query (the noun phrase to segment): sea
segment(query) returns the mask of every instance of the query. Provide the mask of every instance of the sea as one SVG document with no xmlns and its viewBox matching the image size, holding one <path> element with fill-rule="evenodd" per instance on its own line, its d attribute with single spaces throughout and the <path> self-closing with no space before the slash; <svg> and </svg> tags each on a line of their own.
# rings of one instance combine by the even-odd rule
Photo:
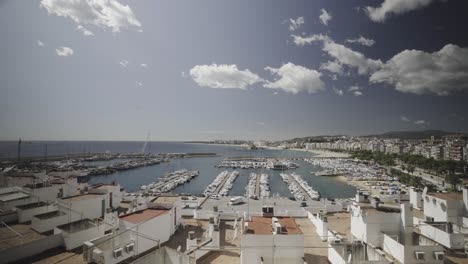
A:
<svg viewBox="0 0 468 264">
<path fill-rule="evenodd" d="M 21 145 L 21 157 L 41 157 L 59 155 L 71 155 L 91 153 L 140 153 L 144 150 L 147 153 L 217 153 L 215 157 L 204 157 L 171 159 L 170 162 L 123 171 L 108 175 L 94 176 L 89 179 L 90 184 L 117 182 L 130 192 L 138 191 L 140 187 L 156 181 L 167 173 L 181 169 L 198 170 L 200 174 L 189 182 L 174 189 L 172 193 L 183 193 L 202 194 L 206 188 L 220 172 L 227 169 L 214 167 L 224 159 L 232 157 L 279 157 L 289 159 L 304 157 L 313 158 L 314 154 L 302 151 L 261 149 L 255 150 L 244 149 L 239 146 L 176 142 L 148 142 L 144 148 L 145 142 L 103 141 L 23 141 Z M 303 177 L 313 189 L 320 192 L 322 198 L 352 198 L 356 192 L 355 188 L 333 177 L 317 176 L 313 173 L 323 170 L 322 168 L 314 166 L 302 160 L 295 160 L 299 167 L 295 169 L 286 171 L 290 173 L 295 172 Z M 272 195 L 276 195 L 284 197 L 293 197 L 286 185 L 281 179 L 278 171 L 263 169 L 237 169 L 240 173 L 229 193 L 230 196 L 240 196 L 245 194 L 250 172 L 270 174 L 270 187 Z M 17 142 L 11 141 L 2 141 L 0 145 L 0 160 L 13 158 L 17 156 Z M 85 162 L 90 165 L 103 166 L 122 160 L 112 160 L 110 161 L 101 161 Z"/>
</svg>

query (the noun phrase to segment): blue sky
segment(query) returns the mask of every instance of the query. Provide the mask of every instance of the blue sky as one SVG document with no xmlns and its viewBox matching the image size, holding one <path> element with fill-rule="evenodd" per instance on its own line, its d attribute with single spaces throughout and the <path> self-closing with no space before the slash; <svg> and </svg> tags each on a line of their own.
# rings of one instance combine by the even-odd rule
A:
<svg viewBox="0 0 468 264">
<path fill-rule="evenodd" d="M 468 132 L 468 95 L 468 37 L 462 29 L 468 22 L 466 1 L 458 0 L 334 1 L 221 1 L 79 0 L 7 1 L 0 1 L 0 32 L 3 37 L 0 46 L 0 140 L 29 139 L 60 140 L 144 140 L 149 131 L 153 140 L 268 139 L 276 139 L 325 134 L 343 134 L 358 135 L 400 130 L 438 129 Z"/>
</svg>

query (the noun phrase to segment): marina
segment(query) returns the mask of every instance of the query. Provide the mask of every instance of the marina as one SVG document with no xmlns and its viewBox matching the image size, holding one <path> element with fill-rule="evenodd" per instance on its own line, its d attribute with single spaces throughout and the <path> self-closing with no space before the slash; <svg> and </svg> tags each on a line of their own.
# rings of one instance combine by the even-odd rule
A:
<svg viewBox="0 0 468 264">
<path fill-rule="evenodd" d="M 178 170 L 168 174 L 161 178 L 160 178 L 158 182 L 153 182 L 148 185 L 142 185 L 140 190 L 144 191 L 149 192 L 153 194 L 170 192 L 178 186 L 186 183 L 190 181 L 199 175 L 199 171 L 189 171 L 184 169 L 182 170 Z"/>
<path fill-rule="evenodd" d="M 295 169 L 299 167 L 298 164 L 286 159 L 270 158 L 232 158 L 226 159 L 215 167 L 222 168 L 230 168 L 234 169 L 238 168 L 243 169 L 258 169 L 265 168 L 263 169 L 282 170 Z"/>
<path fill-rule="evenodd" d="M 293 195 L 296 200 L 304 201 L 307 200 L 319 200 L 320 198 L 320 194 L 311 187 L 309 185 L 306 181 L 303 180 L 301 176 L 295 173 L 289 174 L 282 173 L 280 175 L 283 181 L 287 184 L 289 189 Z"/>
<path fill-rule="evenodd" d="M 205 190 L 204 194 L 206 197 L 210 197 L 215 198 L 219 196 L 227 196 L 229 191 L 230 190 L 231 190 L 234 182 L 239 175 L 239 171 L 234 171 L 230 172 L 228 171 L 224 171 L 219 174 L 218 175 L 214 180 Z"/>
</svg>

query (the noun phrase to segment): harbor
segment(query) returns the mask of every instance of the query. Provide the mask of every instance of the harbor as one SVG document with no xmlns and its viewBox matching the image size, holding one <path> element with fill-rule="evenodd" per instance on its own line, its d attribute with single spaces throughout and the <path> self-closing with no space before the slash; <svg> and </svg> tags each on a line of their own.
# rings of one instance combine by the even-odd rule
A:
<svg viewBox="0 0 468 264">
<path fill-rule="evenodd" d="M 234 182 L 239 175 L 239 171 L 234 171 L 230 172 L 228 171 L 224 171 L 219 174 L 218 175 L 214 180 L 206 189 L 204 193 L 205 196 L 208 197 L 216 198 L 219 196 L 227 196 L 229 191 L 232 187 Z"/>
<path fill-rule="evenodd" d="M 316 200 L 320 199 L 320 194 L 311 187 L 309 185 L 306 181 L 303 180 L 301 176 L 295 173 L 289 174 L 282 173 L 280 175 L 285 183 L 288 184 L 288 187 L 291 192 L 296 200 L 304 201 L 307 200 Z"/>
<path fill-rule="evenodd" d="M 262 199 L 270 197 L 269 176 L 268 174 L 263 174 L 251 173 L 249 177 L 249 181 L 247 186 L 246 187 L 246 192 L 244 196 L 253 199 Z"/>
<path fill-rule="evenodd" d="M 140 189 L 146 193 L 154 194 L 170 192 L 178 186 L 184 184 L 188 182 L 199 175 L 199 171 L 189 171 L 184 169 L 182 170 L 178 170 L 168 174 L 161 178 L 160 178 L 158 182 L 153 182 L 148 185 L 142 185 Z"/>
<path fill-rule="evenodd" d="M 298 168 L 298 164 L 287 159 L 279 158 L 231 158 L 223 160 L 220 164 L 215 167 L 221 168 L 244 169 L 259 169 L 264 168 L 262 169 L 283 170 L 294 169 Z"/>
</svg>

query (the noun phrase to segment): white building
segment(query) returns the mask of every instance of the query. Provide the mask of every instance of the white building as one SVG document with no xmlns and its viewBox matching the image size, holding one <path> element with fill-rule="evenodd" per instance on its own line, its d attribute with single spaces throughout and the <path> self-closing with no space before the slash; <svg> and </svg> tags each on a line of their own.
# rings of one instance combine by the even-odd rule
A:
<svg viewBox="0 0 468 264">
<path fill-rule="evenodd" d="M 118 263 L 135 256 L 139 255 L 152 249 L 169 240 L 170 237 L 175 231 L 180 222 L 180 215 L 176 207 L 162 207 L 153 205 L 153 207 L 131 213 L 119 217 L 119 232 L 94 239 L 86 242 L 84 246 L 84 256 L 86 261 L 91 262 L 110 264 Z"/>
<path fill-rule="evenodd" d="M 282 218 L 270 217 L 252 217 L 252 219 L 244 222 L 244 228 L 241 240 L 241 264 L 258 263 L 262 263 L 266 264 L 277 263 L 300 264 L 304 263 L 304 235 L 296 223 L 293 218 L 286 217 Z"/>
<path fill-rule="evenodd" d="M 400 211 L 382 206 L 375 207 L 363 205 L 355 204 L 351 206 L 351 232 L 354 238 L 363 241 L 367 246 L 368 254 L 380 254 L 376 249 L 381 248 L 390 259 L 393 259 L 403 264 L 422 263 L 443 263 L 444 255 L 443 247 L 424 236 L 415 232 L 414 228 L 412 208 L 410 204 L 400 204 Z"/>
</svg>

